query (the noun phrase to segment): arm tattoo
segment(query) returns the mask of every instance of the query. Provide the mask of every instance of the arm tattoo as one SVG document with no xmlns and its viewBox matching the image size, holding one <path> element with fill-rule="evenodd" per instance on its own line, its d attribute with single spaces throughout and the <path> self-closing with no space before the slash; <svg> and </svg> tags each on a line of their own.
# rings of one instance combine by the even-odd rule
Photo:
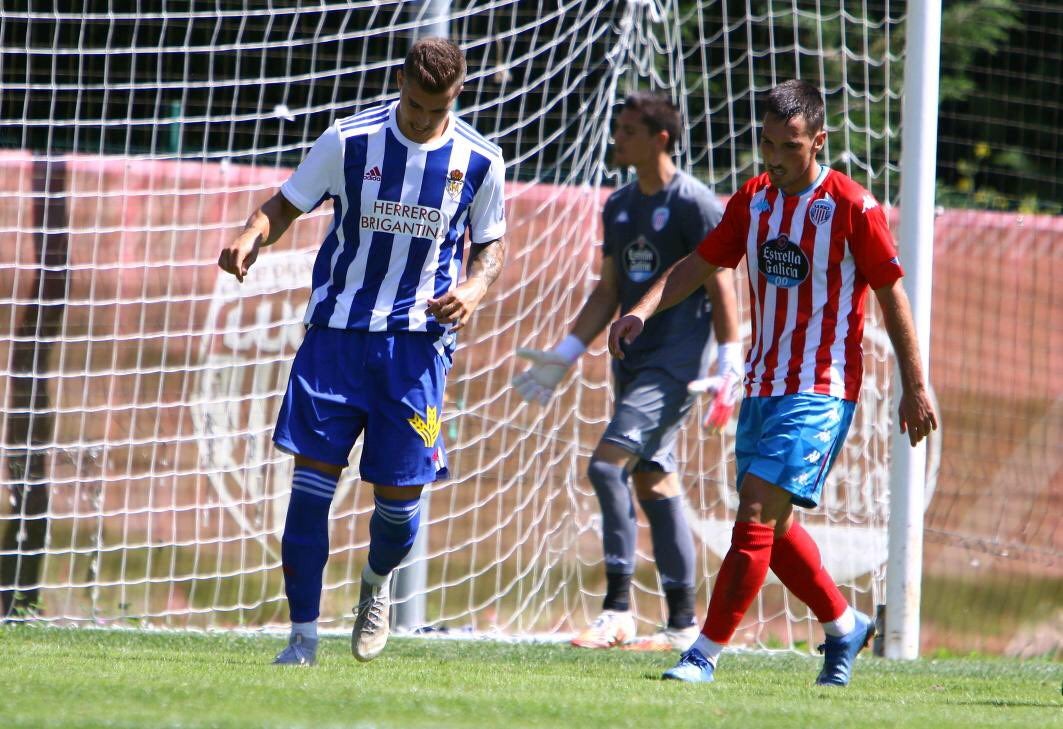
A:
<svg viewBox="0 0 1063 729">
<path fill-rule="evenodd" d="M 505 259 L 505 240 L 500 238 L 483 245 L 473 244 L 467 270 L 469 278 L 479 277 L 483 279 L 486 287 L 490 287 L 499 276 Z"/>
</svg>

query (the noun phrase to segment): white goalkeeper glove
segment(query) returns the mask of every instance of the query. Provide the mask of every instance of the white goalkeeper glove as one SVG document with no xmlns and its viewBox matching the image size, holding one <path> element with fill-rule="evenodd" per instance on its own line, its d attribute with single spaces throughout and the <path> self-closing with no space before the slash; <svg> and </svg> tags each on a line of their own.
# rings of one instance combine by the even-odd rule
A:
<svg viewBox="0 0 1063 729">
<path fill-rule="evenodd" d="M 529 361 L 531 365 L 529 369 L 514 376 L 512 384 L 523 399 L 530 402 L 534 400 L 544 405 L 548 402 L 557 386 L 566 375 L 571 366 L 585 350 L 585 346 L 575 335 L 569 335 L 552 350 L 548 351 L 520 348 L 516 350 L 516 355 Z"/>
<path fill-rule="evenodd" d="M 724 429 L 732 416 L 739 398 L 742 381 L 743 362 L 740 343 L 735 342 L 719 344 L 716 375 L 696 380 L 688 384 L 688 391 L 695 394 L 706 393 L 713 398 L 703 422 L 703 427 L 715 434 Z"/>
</svg>

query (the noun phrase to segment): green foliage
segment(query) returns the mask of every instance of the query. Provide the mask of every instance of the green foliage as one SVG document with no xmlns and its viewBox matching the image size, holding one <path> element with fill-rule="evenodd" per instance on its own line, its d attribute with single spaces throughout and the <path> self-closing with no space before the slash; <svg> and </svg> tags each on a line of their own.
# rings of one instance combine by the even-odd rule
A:
<svg viewBox="0 0 1063 729">
<path fill-rule="evenodd" d="M 962 2 L 946 3 L 942 13 L 941 73 L 939 84 L 939 98 L 942 102 L 966 99 L 975 89 L 974 81 L 966 72 L 978 53 L 996 54 L 1008 40 L 1010 31 L 1020 25 L 1020 13 L 1013 0 L 966 0 Z"/>
<path fill-rule="evenodd" d="M 893 138 L 900 123 L 901 64 L 905 42 L 895 18 L 882 7 L 865 5 L 855 16 L 849 3 L 839 0 L 824 0 L 810 10 L 763 0 L 751 0 L 743 14 L 754 19 L 752 23 L 736 22 L 735 10 L 725 3 L 710 3 L 702 7 L 692 0 L 681 4 L 679 19 L 684 45 L 685 87 L 691 91 L 685 98 L 691 130 L 692 162 L 695 168 L 707 166 L 725 172 L 709 175 L 722 193 L 731 192 L 755 171 L 754 135 L 734 132 L 760 123 L 759 96 L 780 81 L 796 77 L 806 78 L 826 90 L 828 139 L 827 152 L 831 165 L 839 165 L 881 199 L 892 200 L 897 193 L 888 171 L 896 166 L 899 146 Z M 713 37 L 702 46 L 702 35 Z"/>
<path fill-rule="evenodd" d="M 394 639 L 382 656 L 370 664 L 359 664 L 351 658 L 346 637 L 323 639 L 317 668 L 273 667 L 268 662 L 284 641 L 279 637 L 19 627 L 0 628 L 0 681 L 5 687 L 3 715 L 5 728 L 129 727 L 241 729 L 245 727 L 568 727 L 617 729 L 655 727 L 749 727 L 783 729 L 805 726 L 879 729 L 883 726 L 951 728 L 1063 727 L 1059 664 L 994 660 L 931 660 L 896 662 L 860 657 L 853 685 L 843 690 L 812 686 L 819 660 L 792 654 L 726 654 L 716 684 L 695 686 L 659 681 L 660 672 L 674 662 L 674 655 L 580 650 L 558 645 L 439 640 Z"/>
<path fill-rule="evenodd" d="M 691 122 L 691 162 L 696 169 L 710 171 L 707 176 L 723 192 L 730 192 L 756 170 L 753 134 L 733 134 L 760 120 L 750 88 L 762 93 L 778 81 L 800 75 L 826 90 L 829 135 L 827 151 L 831 165 L 842 167 L 884 201 L 897 199 L 899 156 L 906 26 L 895 22 L 903 10 L 881 4 L 856 4 L 842 0 L 823 0 L 812 9 L 762 0 L 749 0 L 741 14 L 754 19 L 745 24 L 726 3 L 681 2 L 678 23 L 683 35 L 687 94 L 684 99 Z M 994 59 L 1009 59 L 1012 67 L 1023 68 L 1021 32 L 1033 32 L 1015 0 L 955 0 L 943 4 L 939 101 L 945 133 L 967 135 L 947 143 L 939 142 L 938 205 L 1057 213 L 1061 202 L 1045 196 L 1058 188 L 1052 160 L 1036 161 L 1032 155 L 1042 147 L 1039 138 L 1005 142 L 1005 121 L 991 99 L 981 99 L 978 65 L 994 65 Z M 1020 97 L 1024 113 L 1044 116 L 1043 128 L 1055 128 L 1059 100 L 1046 104 L 1058 79 L 1058 69 L 1030 67 L 1012 95 Z M 945 109 L 956 107 L 968 119 L 993 121 L 996 125 L 974 123 L 952 130 Z M 659 57 L 659 69 L 673 62 Z"/>
<path fill-rule="evenodd" d="M 941 106 L 939 112 L 938 169 L 938 204 L 953 207 L 1058 214 L 1063 207 L 1058 174 L 1058 120 L 1060 108 L 1060 79 L 1051 50 L 1063 28 L 1063 12 L 1019 4 L 1010 0 L 980 0 L 976 2 L 945 3 L 941 52 Z"/>
</svg>

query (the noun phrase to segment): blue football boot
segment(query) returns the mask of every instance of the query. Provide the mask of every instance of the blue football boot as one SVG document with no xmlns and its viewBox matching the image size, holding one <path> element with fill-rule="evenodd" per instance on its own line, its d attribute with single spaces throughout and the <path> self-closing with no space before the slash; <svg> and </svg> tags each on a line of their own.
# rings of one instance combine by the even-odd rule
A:
<svg viewBox="0 0 1063 729">
<path fill-rule="evenodd" d="M 870 643 L 876 631 L 874 620 L 855 610 L 856 627 L 845 636 L 827 636 L 825 642 L 817 648 L 824 656 L 823 667 L 816 680 L 817 685 L 845 687 L 850 683 L 853 664 L 858 653 Z"/>
<path fill-rule="evenodd" d="M 714 681 L 714 666 L 697 648 L 692 647 L 682 654 L 677 664 L 662 674 L 662 680 L 675 680 L 693 683 L 708 683 Z"/>
</svg>

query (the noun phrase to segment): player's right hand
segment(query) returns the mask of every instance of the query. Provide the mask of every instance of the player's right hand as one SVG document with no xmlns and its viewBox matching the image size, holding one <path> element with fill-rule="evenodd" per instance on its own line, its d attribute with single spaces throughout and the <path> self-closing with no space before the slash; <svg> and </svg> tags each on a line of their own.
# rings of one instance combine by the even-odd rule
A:
<svg viewBox="0 0 1063 729">
<path fill-rule="evenodd" d="M 261 236 L 257 231 L 250 231 L 242 234 L 222 250 L 219 256 L 218 264 L 221 269 L 233 275 L 242 283 L 250 267 L 256 260 L 259 252 Z"/>
<path fill-rule="evenodd" d="M 553 351 L 545 351 L 523 348 L 517 348 L 516 355 L 529 361 L 531 365 L 528 370 L 514 376 L 512 383 L 514 387 L 525 401 L 537 401 L 544 406 L 550 399 L 557 386 L 567 373 L 573 363 Z"/>
<path fill-rule="evenodd" d="M 614 321 L 610 328 L 608 338 L 608 348 L 611 355 L 619 359 L 624 359 L 624 354 L 622 350 L 622 344 L 630 344 L 640 334 L 644 327 L 644 322 L 639 316 L 628 314 Z"/>
</svg>

